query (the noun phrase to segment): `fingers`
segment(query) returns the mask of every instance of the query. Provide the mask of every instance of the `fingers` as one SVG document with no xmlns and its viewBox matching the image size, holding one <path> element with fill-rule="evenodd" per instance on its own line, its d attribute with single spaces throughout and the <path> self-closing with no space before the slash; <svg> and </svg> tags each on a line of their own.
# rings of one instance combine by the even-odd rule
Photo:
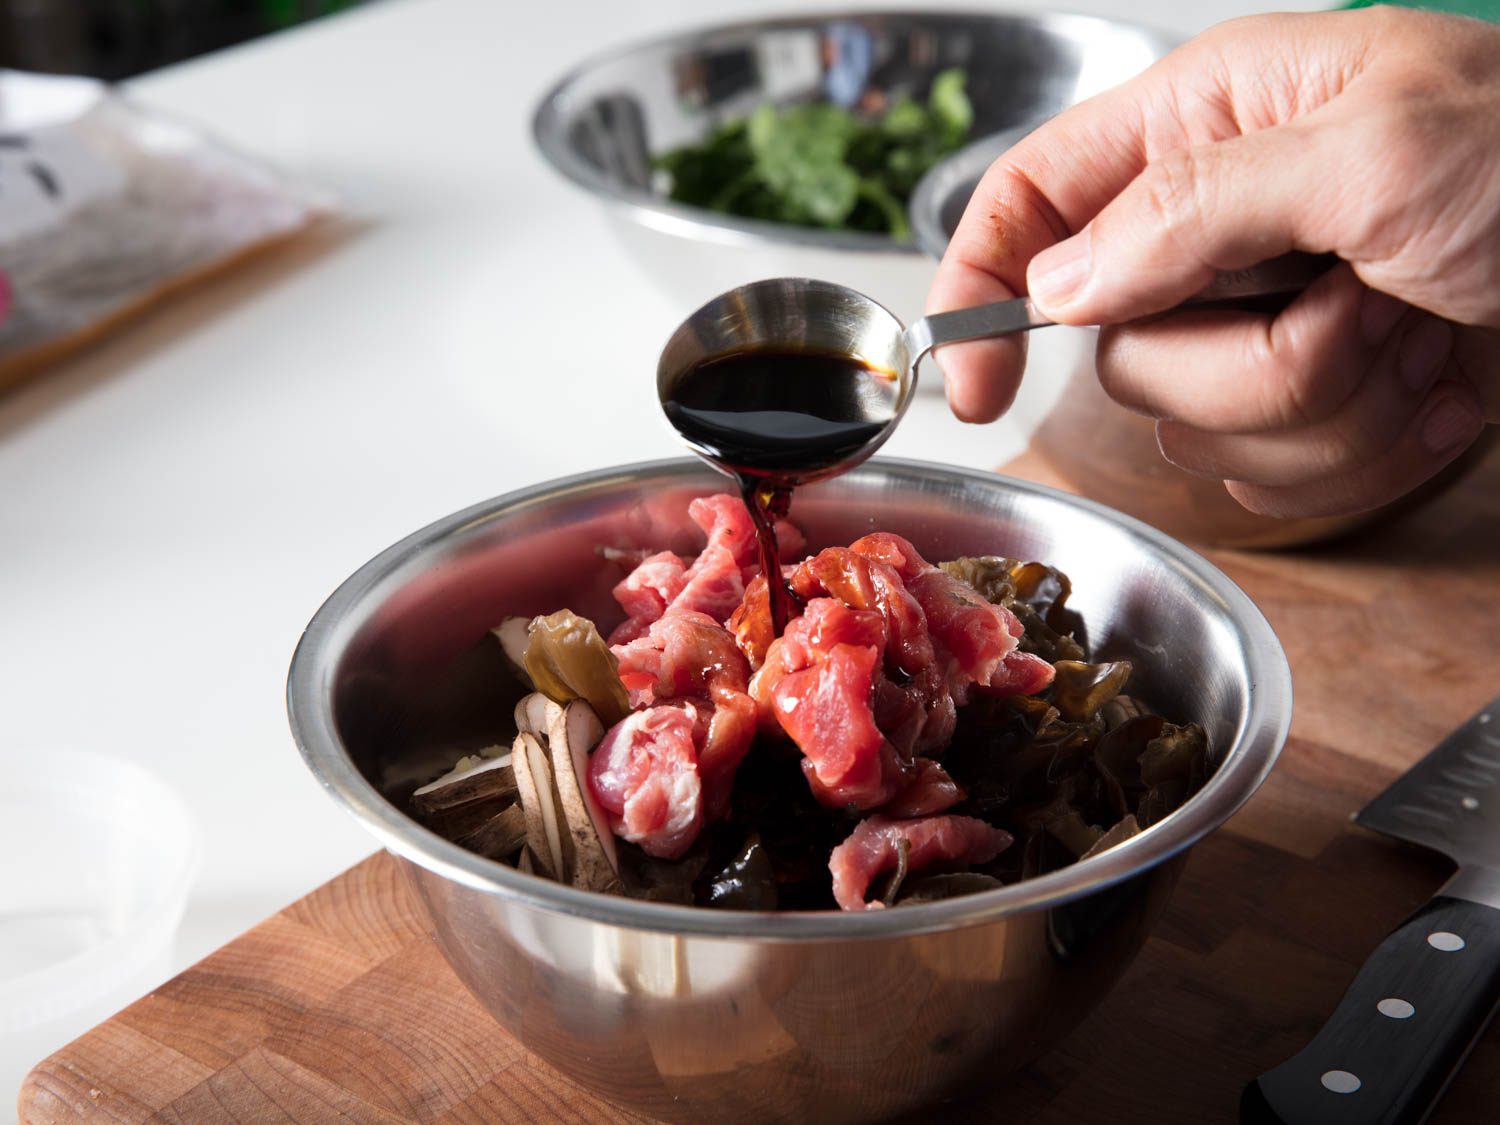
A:
<svg viewBox="0 0 1500 1125">
<path fill-rule="evenodd" d="M 1473 346 L 1466 330 L 1363 287 L 1347 267 L 1339 267 L 1275 318 L 1236 313 L 1182 314 L 1103 332 L 1098 357 L 1104 388 L 1133 408 L 1159 417 L 1158 438 L 1164 457 L 1189 472 L 1226 480 L 1234 497 L 1252 510 L 1284 518 L 1350 513 L 1382 505 L 1428 479 L 1472 444 L 1485 424 L 1484 396 L 1497 377 L 1500 360 L 1476 360 L 1488 338 Z"/>
<path fill-rule="evenodd" d="M 1036 252 L 1080 228 L 1145 166 L 1145 144 L 1135 90 L 1162 83 L 1158 67 L 1134 81 L 1064 112 L 1034 131 L 990 167 L 974 192 L 935 275 L 926 306 L 928 314 L 1011 298 L 1025 291 L 1026 265 Z M 935 352 L 954 412 L 963 420 L 978 422 L 992 421 L 1011 405 L 1020 381 L 1025 355 L 1023 337 L 947 345 Z"/>
<path fill-rule="evenodd" d="M 926 308 L 928 314 L 1013 298 L 1024 290 L 1026 264 L 1037 249 L 1069 234 L 1071 217 L 1080 225 L 1109 197 L 1108 192 L 1129 181 L 1141 163 L 1120 150 L 1136 143 L 1128 137 L 1111 142 L 1098 135 L 1114 127 L 1113 120 L 1078 107 L 1041 127 L 991 166 L 974 192 L 934 278 Z M 991 422 L 1009 408 L 1019 385 L 1025 359 L 1024 336 L 948 345 L 934 353 L 944 374 L 950 405 L 961 420 Z M 1046 154 L 1055 146 L 1069 152 L 1095 152 L 1096 159 L 1080 161 L 1076 180 L 1051 171 Z"/>
<path fill-rule="evenodd" d="M 1018 390 L 1026 356 L 1026 336 L 1020 334 L 996 339 L 944 346 L 932 353 L 943 375 L 950 410 L 962 421 L 980 423 L 993 421 L 1009 409 Z M 926 311 L 934 312 L 973 306 L 1009 299 L 1015 295 L 1005 284 L 983 271 L 961 269 L 940 272 L 929 295 Z"/>
<path fill-rule="evenodd" d="M 1290 124 L 1210 144 L 1176 149 L 1149 164 L 1076 235 L 1041 251 L 1029 264 L 1027 290 L 1040 309 L 1052 319 L 1075 324 L 1114 324 L 1164 310 L 1201 290 L 1219 270 L 1242 269 L 1294 249 L 1325 251 L 1337 248 L 1339 188 L 1330 183 L 1328 168 L 1336 166 L 1344 141 L 1337 122 L 1325 126 L 1317 114 Z"/>
<path fill-rule="evenodd" d="M 1248 21 L 1201 37 L 1133 81 L 1060 115 L 995 162 L 976 190 L 937 274 L 928 304 L 929 313 L 1028 293 L 1042 312 L 1063 323 L 1122 325 L 1101 333 L 1098 371 L 1107 392 L 1133 409 L 1158 417 L 1163 453 L 1191 471 L 1222 478 L 1246 506 L 1280 515 L 1332 513 L 1377 505 L 1424 480 L 1461 452 L 1500 411 L 1500 336 L 1482 335 L 1454 304 L 1432 299 L 1434 272 L 1450 290 L 1485 293 L 1494 258 L 1453 256 L 1450 244 L 1472 226 L 1445 218 L 1463 200 L 1462 215 L 1491 214 L 1462 183 L 1486 184 L 1484 134 L 1492 120 L 1464 87 L 1454 109 L 1441 64 L 1427 70 L 1415 16 L 1340 13 Z M 1202 289 L 1216 271 L 1241 269 L 1292 250 L 1339 253 L 1366 280 L 1432 311 L 1426 314 L 1364 288 L 1348 265 L 1322 279 L 1276 317 L 1220 312 L 1183 313 L 1144 322 Z M 954 412 L 972 421 L 988 421 L 1010 407 L 1025 358 L 1018 340 L 948 345 L 939 354 Z M 1454 121 L 1474 122 L 1462 168 L 1447 161 Z M 1438 223 L 1418 204 L 1445 199 Z"/>
<path fill-rule="evenodd" d="M 1229 24 L 1175 51 L 1135 79 L 1073 107 L 1038 128 L 993 164 L 976 188 L 936 274 L 927 305 L 929 314 L 1027 292 L 1027 266 L 1039 252 L 1083 229 L 1152 163 L 1175 151 L 1236 137 L 1243 128 L 1262 129 L 1287 110 L 1303 111 L 1334 97 L 1342 80 L 1340 67 L 1327 65 L 1305 75 L 1286 65 L 1288 52 L 1323 48 L 1330 20 L 1342 20 L 1343 13 L 1332 16 L 1268 17 Z M 956 413 L 970 421 L 990 421 L 1011 404 L 1024 360 L 1019 344 L 985 342 L 947 345 L 937 354 Z M 1225 57 L 1230 47 L 1255 81 L 1236 85 Z"/>
<path fill-rule="evenodd" d="M 1404 317 L 1389 341 L 1372 358 L 1368 374 L 1344 403 L 1327 419 L 1292 430 L 1252 434 L 1223 434 L 1170 422 L 1159 423 L 1158 438 L 1164 456 L 1175 465 L 1196 474 L 1272 488 L 1302 486 L 1315 491 L 1325 479 L 1342 477 L 1390 457 L 1415 419 L 1424 418 L 1449 391 L 1435 388 L 1443 368 L 1450 362 L 1451 328 L 1427 314 L 1412 311 Z M 1442 454 L 1447 447 L 1442 445 L 1426 452 Z"/>
<path fill-rule="evenodd" d="M 1338 409 L 1365 377 L 1374 348 L 1393 327 L 1400 303 L 1365 327 L 1361 322 L 1367 291 L 1345 265 L 1323 276 L 1276 317 L 1236 312 L 1190 312 L 1101 332 L 1098 353 L 1099 377 L 1107 393 L 1132 410 L 1202 429 L 1221 433 L 1252 433 L 1298 427 L 1326 419 Z"/>
<path fill-rule="evenodd" d="M 1425 482 L 1464 452 L 1477 439 L 1484 426 L 1477 397 L 1468 383 L 1444 378 L 1433 388 L 1424 404 L 1387 453 L 1370 464 L 1308 484 L 1271 487 L 1236 481 L 1226 482 L 1231 495 L 1250 511 L 1282 518 L 1347 514 L 1368 510 L 1394 500 Z"/>
</svg>

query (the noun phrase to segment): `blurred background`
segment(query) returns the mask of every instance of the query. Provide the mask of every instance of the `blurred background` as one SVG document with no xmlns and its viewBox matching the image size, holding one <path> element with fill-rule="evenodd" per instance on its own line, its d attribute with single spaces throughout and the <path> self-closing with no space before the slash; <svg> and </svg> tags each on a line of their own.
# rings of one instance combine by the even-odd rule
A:
<svg viewBox="0 0 1500 1125">
<path fill-rule="evenodd" d="M 366 0 L 0 0 L 0 66 L 56 73 L 83 74 L 108 79 L 119 79 L 355 6 Z"/>
</svg>

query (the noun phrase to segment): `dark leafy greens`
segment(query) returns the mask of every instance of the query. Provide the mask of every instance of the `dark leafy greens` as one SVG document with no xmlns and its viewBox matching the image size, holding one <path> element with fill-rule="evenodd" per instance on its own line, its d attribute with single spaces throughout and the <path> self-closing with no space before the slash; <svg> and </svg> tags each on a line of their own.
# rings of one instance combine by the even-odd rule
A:
<svg viewBox="0 0 1500 1125">
<path fill-rule="evenodd" d="M 963 71 L 951 68 L 935 76 L 925 103 L 904 95 L 893 100 L 881 115 L 868 119 L 828 102 L 780 107 L 763 105 L 750 116 L 720 125 L 703 142 L 672 150 L 655 158 L 656 166 L 670 174 L 672 200 L 716 211 L 792 225 L 889 233 L 898 239 L 910 237 L 905 206 L 917 182 L 940 158 L 960 147 L 972 128 L 973 116 Z"/>
</svg>

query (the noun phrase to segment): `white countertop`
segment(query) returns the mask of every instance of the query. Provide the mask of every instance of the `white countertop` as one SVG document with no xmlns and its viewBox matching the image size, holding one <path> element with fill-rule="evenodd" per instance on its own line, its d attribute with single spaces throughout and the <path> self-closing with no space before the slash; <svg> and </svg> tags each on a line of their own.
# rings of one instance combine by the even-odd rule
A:
<svg viewBox="0 0 1500 1125">
<path fill-rule="evenodd" d="M 174 964 L 185 965 L 373 850 L 372 839 L 334 807 L 306 773 L 287 730 L 282 694 L 288 661 L 305 621 L 341 580 L 384 546 L 445 513 L 498 493 L 565 473 L 674 454 L 650 389 L 656 353 L 688 309 L 653 288 L 611 233 L 601 208 L 545 167 L 531 145 L 528 116 L 545 86 L 580 58 L 630 39 L 767 11 L 754 0 L 629 3 L 589 0 L 510 5 L 491 0 L 391 0 L 133 81 L 131 94 L 343 194 L 349 217 L 333 235 L 263 261 L 173 304 L 144 323 L 0 401 L 0 707 L 8 745 L 91 748 L 139 761 L 173 782 L 198 812 L 205 855 Z M 1021 446 L 1017 426 L 963 427 L 930 394 L 920 399 L 887 449 L 893 454 L 993 468 Z M 1184 34 L 1255 8 L 1254 0 L 1083 2 L 1075 10 L 1121 16 Z"/>
</svg>

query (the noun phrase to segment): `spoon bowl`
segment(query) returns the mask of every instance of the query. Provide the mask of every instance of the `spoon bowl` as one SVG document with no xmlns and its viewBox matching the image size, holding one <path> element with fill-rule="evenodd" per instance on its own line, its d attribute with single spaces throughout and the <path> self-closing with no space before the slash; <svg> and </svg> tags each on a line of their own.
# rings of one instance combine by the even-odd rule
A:
<svg viewBox="0 0 1500 1125">
<path fill-rule="evenodd" d="M 690 315 L 669 338 L 658 363 L 657 389 L 665 414 L 686 445 L 718 470 L 742 479 L 746 467 L 725 455 L 737 432 L 763 431 L 772 408 L 787 431 L 779 435 L 782 459 L 777 474 L 785 484 L 799 484 L 838 475 L 868 458 L 887 440 L 911 403 L 921 358 L 941 344 L 1007 335 L 1053 324 L 1026 297 L 929 315 L 906 327 L 887 308 L 851 287 L 809 278 L 773 278 L 749 283 L 715 297 Z M 844 448 L 839 457 L 797 462 L 797 414 L 805 408 L 776 400 L 776 391 L 728 397 L 713 406 L 711 426 L 685 427 L 676 402 L 685 375 L 703 365 L 758 351 L 778 357 L 801 354 L 844 358 L 889 378 L 868 381 L 857 394 L 831 393 L 818 397 L 817 411 L 806 410 L 809 419 L 821 423 L 863 422 L 863 439 Z M 1241 270 L 1220 272 L 1206 287 L 1177 307 L 1224 307 L 1244 300 L 1298 293 L 1335 263 L 1331 256 L 1293 253 Z"/>
<path fill-rule="evenodd" d="M 836 475 L 866 459 L 886 440 L 909 405 L 916 383 L 916 366 L 900 319 L 874 300 L 846 286 L 807 278 L 776 278 L 749 283 L 718 296 L 695 311 L 670 337 L 658 362 L 657 389 L 665 411 L 687 446 L 717 469 L 735 476 L 742 467 L 726 460 L 722 447 L 682 428 L 670 407 L 684 374 L 710 361 L 757 351 L 818 354 L 851 358 L 890 378 L 871 382 L 872 391 L 859 402 L 861 416 L 880 425 L 880 430 L 855 451 L 833 464 L 798 469 L 798 484 Z M 733 416 L 726 414 L 726 424 L 733 425 Z"/>
</svg>

